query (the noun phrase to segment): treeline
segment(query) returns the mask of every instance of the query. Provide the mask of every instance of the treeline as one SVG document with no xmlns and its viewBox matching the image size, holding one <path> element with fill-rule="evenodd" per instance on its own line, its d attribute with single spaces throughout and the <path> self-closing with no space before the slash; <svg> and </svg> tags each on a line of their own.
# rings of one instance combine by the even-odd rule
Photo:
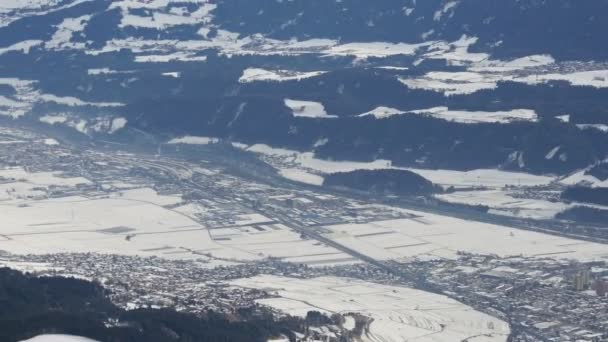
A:
<svg viewBox="0 0 608 342">
<path fill-rule="evenodd" d="M 215 23 L 226 29 L 247 34 L 262 33 L 281 39 L 320 37 L 337 39 L 345 42 L 382 41 L 417 43 L 426 32 L 432 32 L 428 39 L 455 41 L 465 34 L 480 39 L 474 49 L 492 52 L 504 57 L 523 56 L 537 54 L 550 54 L 560 59 L 595 60 L 608 55 L 607 51 L 598 51 L 596 43 L 603 40 L 602 32 L 608 31 L 608 23 L 595 19 L 597 14 L 608 12 L 608 3 L 601 1 L 582 2 L 573 0 L 531 1 L 473 0 L 460 2 L 450 11 L 440 18 L 435 17 L 447 2 L 440 0 L 428 0 L 422 1 L 408 0 L 399 2 L 355 0 L 341 1 L 293 1 L 287 2 L 269 1 L 258 3 L 245 0 L 218 0 Z M 298 20 L 285 24 L 290 17 Z M 502 44 L 495 44 L 499 36 Z M 571 24 L 565 28 L 564 22 Z"/>
<path fill-rule="evenodd" d="M 608 162 L 604 162 L 596 165 L 587 171 L 586 174 L 590 175 L 602 181 L 608 180 Z"/>
<path fill-rule="evenodd" d="M 358 190 L 398 195 L 426 195 L 441 192 L 441 188 L 418 174 L 406 170 L 384 169 L 378 170 L 358 170 L 347 172 L 334 173 L 326 176 L 324 181 L 323 186 L 336 187 L 344 187 Z"/>
<path fill-rule="evenodd" d="M 202 64 L 174 63 L 154 65 L 132 63 L 133 55 L 124 50 L 112 54 L 96 56 L 75 53 L 80 64 L 67 63 L 75 57 L 66 52 L 46 53 L 32 51 L 29 55 L 7 54 L 0 56 L 0 70 L 12 77 L 40 80 L 38 84 L 42 91 L 62 96 L 74 96 L 86 101 L 117 101 L 127 104 L 126 108 L 113 109 L 84 108 L 80 114 L 86 116 L 114 114 L 127 117 L 129 126 L 152 133 L 160 139 L 182 135 L 213 136 L 246 143 L 261 143 L 303 151 L 316 150 L 319 157 L 340 160 L 367 161 L 377 159 L 391 160 L 396 165 L 426 168 L 468 170 L 478 168 L 498 168 L 543 173 L 565 174 L 585 167 L 605 158 L 608 151 L 608 135 L 596 129 L 581 130 L 574 124 L 587 123 L 608 123 L 607 89 L 588 87 L 573 87 L 565 82 L 537 85 L 529 85 L 510 82 L 500 83 L 496 89 L 480 91 L 473 94 L 446 97 L 437 92 L 407 88 L 397 80 L 394 72 L 367 67 L 353 67 L 344 59 L 316 59 L 310 56 L 297 57 L 265 56 L 235 56 L 229 59 L 209 52 L 208 61 Z M 518 122 L 510 124 L 464 124 L 415 115 L 400 115 L 381 120 L 356 116 L 379 106 L 408 110 L 445 106 L 453 110 L 496 111 L 526 108 L 535 110 L 540 115 L 540 122 Z M 239 83 L 238 79 L 246 67 L 266 65 L 270 69 L 279 68 L 307 70 L 331 70 L 326 75 L 300 81 Z M 282 101 L 287 98 L 322 102 L 328 113 L 341 117 L 333 120 L 295 118 Z M 37 104 L 35 110 L 38 115 L 78 110 L 55 104 Z M 118 70 L 130 70 L 127 74 L 101 75 L 87 75 L 87 68 L 101 65 Z M 569 112 L 571 123 L 563 123 L 553 117 Z M 413 77 L 428 70 L 413 69 L 401 73 Z M 162 72 L 181 71 L 181 78 L 165 77 Z M 547 154 L 558 146 L 560 153 L 553 158 L 547 159 Z M 320 139 L 329 139 L 325 145 L 314 147 Z"/>
<path fill-rule="evenodd" d="M 557 214 L 556 217 L 557 219 L 566 220 L 577 222 L 595 224 L 602 226 L 606 226 L 608 222 L 608 210 L 603 210 L 601 209 L 582 206 L 576 206 Z M 592 236 L 598 234 L 589 234 Z"/>
<path fill-rule="evenodd" d="M 601 205 L 608 205 L 608 188 L 594 188 L 578 186 L 574 186 L 564 190 L 561 196 L 563 200 L 571 201 L 587 203 L 591 203 Z"/>
<path fill-rule="evenodd" d="M 126 311 L 115 306 L 108 298 L 106 290 L 99 284 L 79 279 L 55 277 L 39 277 L 6 268 L 0 268 L 0 342 L 15 342 L 42 334 L 67 334 L 87 337 L 104 342 L 203 342 L 264 342 L 273 337 L 286 336 L 295 341 L 294 331 L 305 331 L 307 325 L 311 325 L 316 322 L 325 322 L 329 319 L 319 315 L 312 315 L 310 320 L 289 317 L 276 321 L 270 313 L 254 308 L 247 308 L 239 310 L 230 317 L 210 311 L 202 315 L 195 315 L 168 310 L 141 309 L 132 311 Z"/>
</svg>

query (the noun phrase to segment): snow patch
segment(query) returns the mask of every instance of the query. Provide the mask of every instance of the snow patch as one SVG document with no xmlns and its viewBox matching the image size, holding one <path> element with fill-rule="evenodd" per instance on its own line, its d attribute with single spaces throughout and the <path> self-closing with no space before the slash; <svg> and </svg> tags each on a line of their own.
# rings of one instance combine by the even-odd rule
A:
<svg viewBox="0 0 608 342">
<path fill-rule="evenodd" d="M 533 55 L 519 58 L 510 61 L 490 60 L 480 62 L 469 68 L 468 70 L 475 72 L 509 72 L 550 65 L 555 63 L 555 59 L 549 55 Z"/>
<path fill-rule="evenodd" d="M 264 289 L 278 297 L 257 300 L 259 304 L 271 307 L 291 315 L 305 317 L 308 311 L 314 310 L 329 314 L 354 312 L 369 317 L 373 320 L 366 332 L 366 340 L 392 342 L 402 341 L 423 340 L 430 334 L 435 341 L 463 341 L 478 335 L 487 335 L 485 342 L 505 342 L 510 332 L 509 326 L 506 322 L 477 311 L 448 297 L 410 288 L 384 285 L 347 278 L 329 277 L 302 279 L 265 275 L 235 280 L 230 283 L 237 287 Z"/>
<path fill-rule="evenodd" d="M 83 49 L 86 47 L 85 43 L 76 43 L 71 41 L 74 34 L 83 30 L 91 18 L 90 14 L 76 18 L 69 18 L 62 20 L 64 21 L 57 26 L 57 30 L 50 40 L 44 44 L 47 49 L 59 50 L 72 49 Z"/>
<path fill-rule="evenodd" d="M 120 117 L 99 117 L 88 119 L 84 119 L 68 113 L 61 113 L 59 114 L 50 114 L 40 117 L 38 121 L 51 125 L 63 124 L 64 125 L 72 128 L 86 135 L 89 135 L 93 133 L 98 133 L 113 134 L 125 127 L 127 123 L 127 119 Z"/>
<path fill-rule="evenodd" d="M 307 101 L 296 100 L 290 99 L 284 99 L 284 104 L 291 109 L 294 117 L 313 118 L 321 118 L 325 119 L 330 118 L 338 118 L 334 115 L 328 115 L 323 105 L 319 102 Z"/>
<path fill-rule="evenodd" d="M 48 138 L 46 139 L 44 139 L 43 142 L 46 145 L 51 146 L 55 146 L 59 145 L 59 143 L 56 139 Z"/>
<path fill-rule="evenodd" d="M 451 110 L 447 107 L 436 107 L 427 109 L 408 111 L 401 111 L 397 109 L 386 107 L 379 107 L 371 111 L 360 115 L 358 117 L 373 116 L 378 119 L 387 118 L 396 115 L 411 114 L 427 116 L 449 121 L 468 124 L 491 123 L 500 123 L 505 124 L 519 121 L 538 122 L 538 117 L 535 111 L 526 109 L 517 109 L 509 111 L 499 111 L 495 112 L 475 111 Z"/>
<path fill-rule="evenodd" d="M 450 1 L 446 3 L 445 3 L 443 7 L 434 13 L 434 18 L 433 16 L 434 21 L 439 21 L 447 14 L 452 11 L 452 16 L 453 14 L 453 10 L 459 5 L 459 1 Z"/>
<path fill-rule="evenodd" d="M 557 146 L 551 150 L 546 154 L 545 159 L 549 160 L 553 159 L 559 150 L 560 150 L 561 146 Z"/>
<path fill-rule="evenodd" d="M 293 71 L 287 70 L 267 70 L 259 68 L 249 68 L 244 70 L 242 75 L 239 79 L 239 83 L 248 83 L 258 81 L 274 81 L 278 82 L 285 81 L 300 80 L 319 76 L 325 73 L 324 71 L 304 72 Z"/>
<path fill-rule="evenodd" d="M 2 55 L 9 52 L 17 52 L 19 51 L 25 54 L 29 54 L 30 51 L 33 47 L 41 45 L 44 42 L 40 40 L 26 40 L 12 45 L 4 48 L 0 48 L 0 55 Z"/>
<path fill-rule="evenodd" d="M 312 185 L 321 186 L 323 185 L 324 179 L 323 177 L 315 174 L 310 173 L 301 169 L 295 168 L 289 168 L 285 169 L 279 169 L 279 174 L 283 177 L 294 181 Z"/>
<path fill-rule="evenodd" d="M 180 78 L 181 76 L 181 72 L 165 72 L 167 73 L 162 73 L 163 77 L 164 76 L 175 78 Z"/>
<path fill-rule="evenodd" d="M 360 117 L 372 116 L 378 119 L 382 119 L 390 117 L 395 115 L 404 114 L 404 112 L 395 108 L 380 106 L 368 112 L 358 115 Z"/>
<path fill-rule="evenodd" d="M 52 125 L 57 124 L 65 123 L 67 120 L 67 116 L 61 115 L 46 115 L 39 118 L 39 121 Z"/>
<path fill-rule="evenodd" d="M 584 129 L 582 130 L 589 129 L 593 129 L 608 133 L 608 125 L 604 124 L 577 124 L 576 126 L 580 129 Z"/>
<path fill-rule="evenodd" d="M 171 139 L 168 143 L 169 144 L 180 144 L 201 145 L 205 145 L 217 143 L 220 142 L 218 138 L 203 137 L 197 136 L 185 136 L 183 137 Z"/>
</svg>

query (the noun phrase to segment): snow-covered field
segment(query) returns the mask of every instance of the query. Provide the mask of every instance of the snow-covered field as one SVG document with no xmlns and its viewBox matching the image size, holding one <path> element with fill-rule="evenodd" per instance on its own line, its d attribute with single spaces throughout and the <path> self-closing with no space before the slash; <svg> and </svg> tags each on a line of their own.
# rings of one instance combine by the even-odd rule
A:
<svg viewBox="0 0 608 342">
<path fill-rule="evenodd" d="M 206 145 L 214 143 L 218 143 L 219 139 L 206 137 L 190 136 L 185 136 L 183 137 L 171 139 L 168 143 L 169 144 L 181 144 L 202 145 Z"/>
<path fill-rule="evenodd" d="M 546 200 L 536 199 L 518 198 L 511 196 L 509 190 L 479 190 L 477 191 L 462 191 L 446 194 L 435 195 L 435 197 L 447 202 L 474 205 L 481 205 L 489 207 L 491 213 L 520 217 L 536 219 L 552 219 L 557 214 L 573 206 L 562 202 L 554 202 Z"/>
<path fill-rule="evenodd" d="M 204 225 L 198 222 L 198 215 L 210 209 L 193 203 L 186 204 L 180 195 L 161 195 L 152 189 L 117 181 L 104 183 L 100 186 L 110 192 L 86 196 L 87 190 L 79 190 L 77 195 L 69 195 L 76 187 L 89 186 L 94 194 L 91 180 L 80 177 L 65 177 L 59 172 L 30 173 L 21 168 L 0 169 L 0 220 L 4 223 L 0 229 L 0 250 L 21 254 L 41 254 L 63 252 L 91 252 L 128 255 L 157 256 L 173 259 L 207 259 L 216 264 L 217 260 L 234 262 L 258 260 L 273 257 L 295 262 L 322 266 L 340 264 L 349 264 L 355 262 L 351 257 L 334 249 L 310 240 L 303 240 L 298 233 L 259 214 L 234 214 L 232 226 L 226 228 Z M 53 191 L 64 191 L 66 196 L 54 198 L 47 197 Z"/>
<path fill-rule="evenodd" d="M 308 311 L 319 311 L 325 313 L 357 313 L 373 319 L 368 331 L 362 337 L 363 342 L 391 342 L 414 341 L 426 342 L 439 341 L 463 341 L 475 336 L 483 335 L 487 342 L 506 341 L 510 330 L 507 323 L 482 313 L 447 297 L 409 288 L 383 285 L 347 278 L 328 277 L 309 279 L 301 279 L 262 275 L 253 278 L 241 279 L 232 282 L 233 286 L 249 288 L 263 289 L 278 297 L 259 300 L 258 303 L 265 305 L 295 316 L 305 316 Z"/>
<path fill-rule="evenodd" d="M 483 254 L 494 254 L 504 257 L 517 255 L 574 259 L 582 261 L 601 260 L 608 260 L 608 250 L 605 245 L 509 228 L 485 223 L 469 221 L 444 216 L 412 211 L 407 211 L 415 215 L 413 218 L 354 224 L 328 226 L 331 232 L 327 237 L 364 254 L 382 260 L 397 259 L 401 260 L 446 258 L 454 259 L 459 251 Z"/>
<path fill-rule="evenodd" d="M 352 263 L 352 258 L 333 249 L 308 240 L 302 240 L 298 234 L 281 225 L 272 224 L 270 219 L 257 214 L 236 216 L 235 227 L 218 229 L 201 225 L 190 218 L 201 209 L 192 206 L 171 208 L 183 201 L 177 196 L 161 196 L 151 189 L 132 189 L 115 193 L 106 198 L 91 199 L 80 197 L 18 201 L 0 201 L 2 208 L 0 216 L 4 226 L 0 232 L 5 238 L 0 239 L 0 249 L 15 253 L 25 254 L 29 253 L 38 254 L 65 252 L 90 252 L 150 256 L 154 255 L 174 259 L 187 259 L 211 257 L 235 261 L 259 260 L 270 256 L 305 263 L 325 265 L 325 261 L 334 259 L 338 263 Z"/>
</svg>

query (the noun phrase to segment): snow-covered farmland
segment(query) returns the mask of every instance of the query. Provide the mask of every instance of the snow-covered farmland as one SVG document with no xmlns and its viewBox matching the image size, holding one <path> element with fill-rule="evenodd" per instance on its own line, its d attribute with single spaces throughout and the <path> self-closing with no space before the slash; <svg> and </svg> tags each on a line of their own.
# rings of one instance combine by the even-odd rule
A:
<svg viewBox="0 0 608 342">
<path fill-rule="evenodd" d="M 489 207 L 491 213 L 501 214 L 511 216 L 539 219 L 552 219 L 557 214 L 571 207 L 571 205 L 561 202 L 537 199 L 517 198 L 511 196 L 509 192 L 504 190 L 482 190 L 480 191 L 462 191 L 446 194 L 435 195 L 435 197 L 447 202 L 474 205 L 481 205 Z"/>
<path fill-rule="evenodd" d="M 295 262 L 321 266 L 356 262 L 351 257 L 336 250 L 310 240 L 302 240 L 299 234 L 282 225 L 274 224 L 270 219 L 256 215 L 246 215 L 238 217 L 235 226 L 223 228 L 202 226 L 191 217 L 200 210 L 196 206 L 172 208 L 182 200 L 178 197 L 160 196 L 150 189 L 137 189 L 119 192 L 110 197 L 90 200 L 82 197 L 71 197 L 48 200 L 28 201 L 26 207 L 18 204 L 0 203 L 3 207 L 0 217 L 5 224 L 0 233 L 6 239 L 0 239 L 0 249 L 19 254 L 30 253 L 39 254 L 63 252 L 91 252 L 128 255 L 157 256 L 173 259 L 216 259 L 232 262 L 243 262 L 273 257 Z"/>
<path fill-rule="evenodd" d="M 459 250 L 473 253 L 498 255 L 502 257 L 520 255 L 532 257 L 550 257 L 584 261 L 599 260 L 608 260 L 608 250 L 605 245 L 560 237 L 535 232 L 525 231 L 489 224 L 458 219 L 444 216 L 413 211 L 407 211 L 412 214 L 412 218 L 365 223 L 336 225 L 327 227 L 331 232 L 325 236 L 367 255 L 383 260 L 396 259 L 401 260 L 446 258 L 455 259 Z"/>
<path fill-rule="evenodd" d="M 310 279 L 301 279 L 264 275 L 251 278 L 232 281 L 233 286 L 249 288 L 263 289 L 277 297 L 258 300 L 259 304 L 265 305 L 294 316 L 306 316 L 306 312 L 315 310 L 330 314 L 335 313 L 357 313 L 373 319 L 367 332 L 362 337 L 362 341 L 370 342 L 375 341 L 391 342 L 412 341 L 463 341 L 473 337 L 483 335 L 484 341 L 493 342 L 506 341 L 510 331 L 507 323 L 480 312 L 447 297 L 409 288 L 383 285 L 348 278 L 326 277 Z"/>
<path fill-rule="evenodd" d="M 0 249 L 19 254 L 39 254 L 63 252 L 91 252 L 128 255 L 157 256 L 173 259 L 204 259 L 213 261 L 213 265 L 229 262 L 244 262 L 272 257 L 315 266 L 356 263 L 353 258 L 332 248 L 313 241 L 302 239 L 299 234 L 263 215 L 252 213 L 235 214 L 230 225 L 225 227 L 201 224 L 198 215 L 212 209 L 192 203 L 186 203 L 180 195 L 159 194 L 151 188 L 143 188 L 117 181 L 102 184 L 105 194 L 95 193 L 91 181 L 81 177 L 65 177 L 57 172 L 30 173 L 21 168 L 0 170 L 0 219 L 3 223 L 0 233 Z M 63 196 L 49 196 L 54 192 L 63 192 Z M 69 195 L 78 187 L 77 195 Z M 87 191 L 92 191 L 93 195 L 88 196 Z M 92 187 L 87 190 L 83 186 Z"/>
<path fill-rule="evenodd" d="M 60 173 L 54 172 L 46 172 L 30 173 L 21 168 L 12 168 L 8 169 L 0 169 L 0 204 L 3 201 L 16 201 L 24 199 L 39 198 L 45 198 L 49 190 L 74 187 L 78 185 L 90 184 L 90 181 L 81 177 L 62 177 Z"/>
<path fill-rule="evenodd" d="M 468 171 L 442 170 L 418 169 L 409 168 L 407 169 L 422 176 L 432 181 L 433 183 L 441 185 L 446 188 L 452 186 L 455 188 L 476 187 L 499 188 L 505 187 L 510 185 L 515 186 L 529 186 L 548 185 L 556 179 L 551 176 L 542 176 L 525 173 L 517 172 L 504 171 L 492 169 L 479 169 Z"/>
</svg>

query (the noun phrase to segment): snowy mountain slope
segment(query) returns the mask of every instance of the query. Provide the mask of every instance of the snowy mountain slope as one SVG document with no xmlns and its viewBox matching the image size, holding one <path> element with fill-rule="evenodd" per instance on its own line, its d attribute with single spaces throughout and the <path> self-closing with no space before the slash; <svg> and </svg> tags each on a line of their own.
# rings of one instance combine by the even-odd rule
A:
<svg viewBox="0 0 608 342">
<path fill-rule="evenodd" d="M 162 140 L 181 135 L 208 136 L 315 151 L 322 157 L 353 160 L 387 159 L 402 165 L 437 168 L 504 168 L 537 172 L 568 173 L 607 158 L 608 134 L 600 129 L 586 129 L 608 124 L 608 49 L 601 48 L 608 23 L 597 15 L 608 11 L 608 1 L 540 0 L 507 1 L 491 0 L 383 0 L 379 1 L 347 0 L 340 1 L 144 0 L 9 0 L 0 5 L 0 79 L 13 80 L 0 83 L 0 114 L 4 117 L 18 118 L 90 134 L 126 134 L 132 129 L 152 132 Z M 426 115 L 386 115 L 360 116 L 377 108 L 391 108 L 394 113 L 422 113 Z M 561 146 L 559 158 L 544 158 L 556 146 Z M 316 105 L 295 108 L 286 99 Z M 313 106 L 327 115 L 308 115 Z M 324 146 L 313 146 L 321 139 L 328 139 Z M 50 122 L 42 117 L 65 118 Z M 108 123 L 120 118 L 120 126 Z"/>
</svg>

